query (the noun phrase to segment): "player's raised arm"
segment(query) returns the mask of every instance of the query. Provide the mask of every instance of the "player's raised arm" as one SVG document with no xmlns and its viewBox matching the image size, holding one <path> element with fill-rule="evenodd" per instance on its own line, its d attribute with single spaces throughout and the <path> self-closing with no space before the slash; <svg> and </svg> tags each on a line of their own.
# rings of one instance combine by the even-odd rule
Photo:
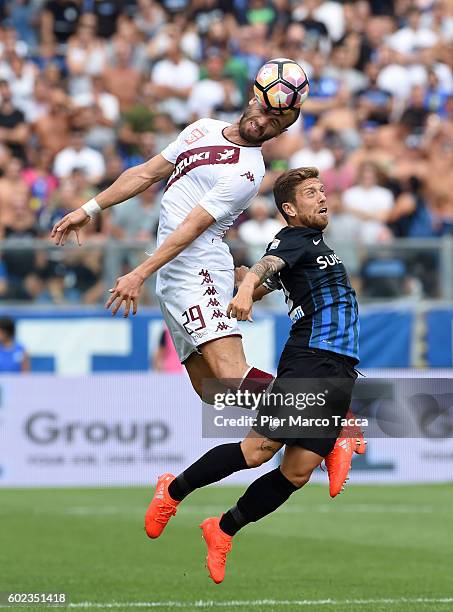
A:
<svg viewBox="0 0 453 612">
<path fill-rule="evenodd" d="M 285 261 L 278 257 L 270 255 L 266 255 L 259 261 L 255 264 L 245 276 L 240 286 L 236 295 L 231 301 L 227 309 L 227 316 L 243 321 L 247 320 L 252 321 L 251 314 L 253 302 L 262 297 L 257 297 L 257 292 L 260 287 L 265 281 L 278 272 L 286 265 Z"/>
<path fill-rule="evenodd" d="M 131 304 L 133 314 L 137 313 L 137 304 L 140 291 L 143 284 L 150 276 L 178 255 L 207 229 L 216 219 L 201 206 L 196 206 L 187 216 L 181 224 L 168 236 L 154 253 L 146 260 L 129 273 L 117 279 L 115 287 L 110 290 L 111 295 L 106 305 L 107 309 L 113 305 L 112 312 L 113 316 L 117 313 L 123 302 L 125 302 L 124 317 L 129 315 Z"/>
<path fill-rule="evenodd" d="M 94 198 L 79 208 L 69 213 L 55 224 L 52 230 L 51 237 L 55 239 L 55 245 L 63 245 L 70 233 L 74 230 L 79 245 L 80 245 L 79 230 L 91 220 L 91 218 L 105 209 L 122 202 L 144 191 L 155 182 L 168 178 L 175 166 L 165 159 L 162 155 L 158 154 L 150 160 L 144 163 L 128 169 L 122 173 L 114 183 Z"/>
<path fill-rule="evenodd" d="M 169 262 L 174 259 L 214 223 L 229 217 L 238 208 L 241 212 L 257 191 L 254 182 L 237 176 L 234 168 L 219 177 L 215 184 L 199 201 L 176 228 L 165 239 L 156 251 L 144 262 L 138 266 L 128 274 L 118 279 L 114 288 L 110 290 L 111 296 L 106 305 L 107 309 L 112 306 L 112 314 L 116 314 L 124 301 L 125 303 L 124 316 L 128 316 L 132 303 L 134 315 L 136 311 L 138 295 L 145 280 Z"/>
</svg>

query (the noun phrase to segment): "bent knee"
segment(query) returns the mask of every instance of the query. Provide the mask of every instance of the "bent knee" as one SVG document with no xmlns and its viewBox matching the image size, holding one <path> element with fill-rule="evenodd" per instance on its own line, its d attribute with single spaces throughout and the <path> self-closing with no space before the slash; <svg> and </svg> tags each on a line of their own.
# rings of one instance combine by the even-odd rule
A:
<svg viewBox="0 0 453 612">
<path fill-rule="evenodd" d="M 311 477 L 313 470 L 301 472 L 285 472 L 281 467 L 281 470 L 284 475 L 295 487 L 300 488 L 308 483 Z"/>
<path fill-rule="evenodd" d="M 269 460 L 274 456 L 278 449 L 246 449 L 242 448 L 244 457 L 249 468 L 253 468 L 258 467 L 262 465 Z"/>
<path fill-rule="evenodd" d="M 196 393 L 204 404 L 207 404 L 212 406 L 216 405 L 216 398 L 215 394 L 209 393 L 206 392 L 201 386 L 199 387 L 194 385 L 193 387 Z"/>
<path fill-rule="evenodd" d="M 246 437 L 241 444 L 241 449 L 247 464 L 249 468 L 259 467 L 260 466 L 271 459 L 281 448 L 282 444 L 279 442 L 265 438 Z"/>
</svg>

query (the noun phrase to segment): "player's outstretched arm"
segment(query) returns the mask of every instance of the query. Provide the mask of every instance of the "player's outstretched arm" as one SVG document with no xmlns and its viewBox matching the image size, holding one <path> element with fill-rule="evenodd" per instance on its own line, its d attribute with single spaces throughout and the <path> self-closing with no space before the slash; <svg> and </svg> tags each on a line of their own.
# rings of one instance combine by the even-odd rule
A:
<svg viewBox="0 0 453 612">
<path fill-rule="evenodd" d="M 243 265 L 235 268 L 235 288 L 238 289 L 240 285 L 249 271 L 249 267 Z M 270 293 L 275 290 L 275 288 L 271 288 L 264 285 L 261 285 L 255 289 L 253 293 L 253 302 L 261 300 L 264 296 Z"/>
<path fill-rule="evenodd" d="M 128 316 L 132 304 L 132 312 L 136 315 L 139 294 L 142 286 L 146 279 L 178 255 L 209 227 L 216 219 L 200 206 L 196 206 L 187 216 L 181 224 L 171 233 L 151 256 L 129 273 L 117 279 L 115 287 L 110 290 L 111 296 L 106 304 L 106 308 L 112 307 L 112 316 L 117 313 L 123 302 L 125 302 L 124 317 Z"/>
<path fill-rule="evenodd" d="M 285 261 L 278 257 L 267 255 L 253 266 L 245 276 L 239 288 L 237 293 L 228 306 L 227 311 L 227 316 L 243 321 L 247 320 L 252 321 L 251 313 L 253 302 L 262 297 L 257 297 L 259 291 L 260 285 L 269 278 L 281 270 L 286 265 Z"/>
<path fill-rule="evenodd" d="M 144 191 L 155 182 L 168 178 L 175 166 L 159 154 L 144 163 L 128 169 L 122 173 L 114 183 L 94 198 L 79 208 L 69 213 L 55 224 L 51 233 L 51 238 L 55 239 L 55 245 L 64 245 L 69 234 L 74 230 L 79 245 L 80 245 L 79 230 L 90 221 L 92 217 L 103 210 L 126 200 Z"/>
</svg>

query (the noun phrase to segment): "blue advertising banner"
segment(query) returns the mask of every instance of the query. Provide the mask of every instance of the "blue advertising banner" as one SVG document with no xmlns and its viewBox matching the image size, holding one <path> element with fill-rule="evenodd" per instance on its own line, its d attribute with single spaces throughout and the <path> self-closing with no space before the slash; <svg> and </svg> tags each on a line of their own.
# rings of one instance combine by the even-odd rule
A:
<svg viewBox="0 0 453 612">
<path fill-rule="evenodd" d="M 411 363 L 411 349 L 414 314 L 405 310 L 391 310 L 386 311 L 366 312 L 360 316 L 361 325 L 360 340 L 360 365 L 365 368 L 394 367 L 409 367 Z"/>
<path fill-rule="evenodd" d="M 427 360 L 430 367 L 444 367 L 453 366 L 453 309 L 432 309 L 426 315 L 426 320 L 427 330 L 426 334 L 427 348 Z"/>
<path fill-rule="evenodd" d="M 163 329 L 163 322 L 159 310 L 143 309 L 134 317 L 127 319 L 121 317 L 113 318 L 110 313 L 101 308 L 57 310 L 34 310 L 23 308 L 8 309 L 2 308 L 0 314 L 12 316 L 17 322 L 17 339 L 24 344 L 31 357 L 32 370 L 38 372 L 55 372 L 62 375 L 82 375 L 95 372 L 130 371 L 149 371 L 152 355 L 158 345 Z M 361 315 L 360 351 L 362 368 L 397 367 L 409 367 L 411 363 L 411 346 L 414 314 L 406 309 L 365 309 Z M 243 323 L 241 329 L 249 362 L 263 369 L 275 370 L 290 329 L 290 321 L 286 314 L 263 311 L 256 313 L 254 323 Z M 430 333 L 435 338 L 449 327 L 449 340 L 444 334 L 445 344 L 434 340 L 430 358 L 430 365 L 451 365 L 451 332 L 453 311 L 444 313 L 444 318 L 433 317 L 434 324 Z"/>
</svg>

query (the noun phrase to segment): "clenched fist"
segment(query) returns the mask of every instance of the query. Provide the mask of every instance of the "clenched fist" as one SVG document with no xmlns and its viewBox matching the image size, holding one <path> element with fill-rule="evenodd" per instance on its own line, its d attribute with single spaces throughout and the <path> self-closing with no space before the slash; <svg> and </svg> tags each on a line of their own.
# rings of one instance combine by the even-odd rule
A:
<svg viewBox="0 0 453 612">
<path fill-rule="evenodd" d="M 253 303 L 252 293 L 243 287 L 239 289 L 237 294 L 230 302 L 227 309 L 227 316 L 231 318 L 235 318 L 239 321 L 253 321 L 251 314 Z"/>
</svg>

